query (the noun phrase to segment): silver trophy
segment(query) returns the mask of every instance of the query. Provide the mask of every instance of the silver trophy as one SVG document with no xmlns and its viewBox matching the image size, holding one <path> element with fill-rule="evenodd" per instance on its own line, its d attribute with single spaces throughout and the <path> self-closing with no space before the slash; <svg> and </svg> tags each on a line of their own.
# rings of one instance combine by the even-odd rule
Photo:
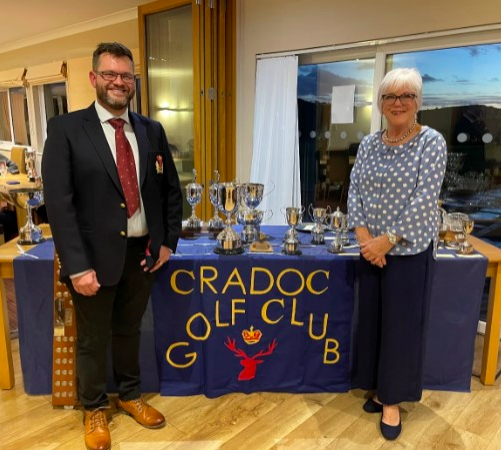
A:
<svg viewBox="0 0 501 450">
<path fill-rule="evenodd" d="M 254 209 L 258 207 L 261 202 L 263 198 L 264 190 L 264 184 L 256 183 L 244 183 L 242 187 L 243 200 L 245 204 L 249 209 Z"/>
<path fill-rule="evenodd" d="M 209 219 L 208 226 L 209 231 L 214 232 L 218 232 L 222 230 L 224 226 L 223 220 L 221 218 L 218 213 L 218 189 L 220 182 L 220 176 L 218 170 L 214 170 L 214 179 L 211 179 L 209 187 L 209 197 L 210 201 L 214 208 L 214 212 L 213 216 Z"/>
<path fill-rule="evenodd" d="M 308 210 L 311 218 L 314 223 L 314 225 L 311 232 L 312 236 L 312 245 L 321 245 L 325 243 L 325 227 L 324 225 L 327 217 L 330 213 L 330 206 L 327 206 L 327 208 L 314 208 L 312 204 L 310 204 Z"/>
<path fill-rule="evenodd" d="M 463 232 L 461 241 L 459 249 L 457 251 L 458 254 L 466 255 L 472 253 L 474 249 L 472 245 L 467 241 L 467 235 L 473 231 L 474 227 L 474 220 L 469 217 L 463 219 Z"/>
<path fill-rule="evenodd" d="M 242 200 L 247 209 L 244 209 L 241 215 L 242 218 L 248 218 L 242 222 L 238 222 L 244 226 L 242 233 L 242 240 L 246 243 L 250 243 L 259 240 L 260 229 L 260 225 L 263 219 L 263 214 L 258 214 L 254 213 L 261 202 L 264 194 L 264 185 L 259 183 L 246 183 L 242 185 Z"/>
<path fill-rule="evenodd" d="M 344 245 L 342 237 L 343 223 L 346 224 L 345 215 L 341 212 L 339 206 L 335 212 L 329 215 L 328 219 L 330 227 L 335 231 L 335 235 L 334 239 L 328 247 L 328 251 L 332 253 L 341 253 L 343 250 L 343 245 Z"/>
<path fill-rule="evenodd" d="M 445 236 L 444 241 L 446 248 L 452 249 L 457 251 L 461 249 L 462 244 L 465 239 L 464 230 L 464 222 L 470 219 L 467 214 L 458 212 L 453 213 L 447 214 L 447 231 Z"/>
<path fill-rule="evenodd" d="M 25 225 L 19 229 L 19 237 L 18 244 L 25 245 L 31 245 L 40 243 L 46 241 L 43 237 L 41 228 L 34 224 L 32 217 L 32 211 L 40 206 L 44 204 L 43 187 L 41 183 L 34 183 L 33 186 L 17 188 L 9 188 L 6 186 L 1 186 L 0 194 L 3 199 L 14 206 L 25 209 L 27 214 L 27 221 Z"/>
<path fill-rule="evenodd" d="M 269 221 L 273 214 L 271 210 L 262 210 L 246 208 L 240 208 L 237 213 L 237 222 L 244 227 L 241 233 L 242 241 L 247 244 L 260 240 L 260 226 L 266 215 L 270 215 L 265 219 Z"/>
<path fill-rule="evenodd" d="M 348 214 L 344 214 L 343 216 L 342 223 L 342 238 L 341 238 L 343 246 L 346 246 L 350 244 L 350 240 L 348 234 Z"/>
<path fill-rule="evenodd" d="M 185 229 L 191 231 L 196 232 L 201 230 L 202 225 L 202 221 L 196 216 L 195 209 L 197 204 L 199 204 L 202 198 L 203 186 L 197 182 L 197 171 L 193 168 L 193 181 L 187 184 L 185 188 L 186 192 L 186 198 L 188 202 L 192 208 L 192 214 L 187 220 L 185 227 Z"/>
<path fill-rule="evenodd" d="M 233 255 L 243 253 L 242 241 L 240 235 L 231 227 L 232 219 L 232 215 L 235 214 L 241 201 L 241 185 L 234 182 L 226 182 L 224 183 L 219 183 L 218 190 L 218 200 L 217 204 L 220 211 L 224 213 L 226 217 L 226 225 L 224 229 L 217 237 L 217 243 L 214 252 L 218 254 Z"/>
<path fill-rule="evenodd" d="M 286 232 L 283 247 L 283 253 L 291 255 L 299 255 L 301 254 L 299 237 L 296 228 L 296 226 L 300 224 L 302 220 L 302 216 L 304 212 L 304 207 L 299 208 L 297 207 L 287 207 L 285 210 L 285 214 L 286 220 L 288 224 L 291 228 Z"/>
<path fill-rule="evenodd" d="M 36 149 L 30 148 L 25 150 L 25 164 L 28 178 L 30 182 L 39 182 L 40 178 L 37 173 L 36 164 Z"/>
</svg>

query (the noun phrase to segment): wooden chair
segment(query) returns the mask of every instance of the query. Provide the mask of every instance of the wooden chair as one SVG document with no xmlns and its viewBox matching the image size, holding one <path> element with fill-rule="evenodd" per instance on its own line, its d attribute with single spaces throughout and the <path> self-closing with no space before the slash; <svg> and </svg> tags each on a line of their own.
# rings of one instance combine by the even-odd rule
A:
<svg viewBox="0 0 501 450">
<path fill-rule="evenodd" d="M 27 173 L 26 169 L 25 158 L 26 147 L 22 146 L 13 146 L 11 150 L 11 154 L 10 159 L 14 162 L 15 162 L 18 167 L 20 175 L 21 174 L 25 174 Z"/>
</svg>

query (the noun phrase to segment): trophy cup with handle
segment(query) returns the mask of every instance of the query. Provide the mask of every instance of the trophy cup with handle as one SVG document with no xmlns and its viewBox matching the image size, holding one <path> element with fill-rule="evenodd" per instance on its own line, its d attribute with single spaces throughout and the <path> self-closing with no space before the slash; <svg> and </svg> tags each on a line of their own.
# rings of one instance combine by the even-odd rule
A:
<svg viewBox="0 0 501 450">
<path fill-rule="evenodd" d="M 23 245 L 31 245 L 40 243 L 46 241 L 43 237 L 41 228 L 34 224 L 32 217 L 32 211 L 40 206 L 44 204 L 43 189 L 41 183 L 39 184 L 33 184 L 33 186 L 17 188 L 9 188 L 2 186 L 0 194 L 3 199 L 14 206 L 25 209 L 27 214 L 27 223 L 19 229 L 19 237 L 18 244 Z"/>
<path fill-rule="evenodd" d="M 231 227 L 232 217 L 237 211 L 241 201 L 241 185 L 234 182 L 219 183 L 217 193 L 218 191 L 218 208 L 226 215 L 226 225 L 222 232 L 217 237 L 217 243 L 214 252 L 218 254 L 231 255 L 240 254 L 244 252 L 240 235 Z"/>
<path fill-rule="evenodd" d="M 474 220 L 468 217 L 462 219 L 463 230 L 462 241 L 458 250 L 457 251 L 458 254 L 466 255 L 472 253 L 474 249 L 472 245 L 467 241 L 467 235 L 472 233 L 474 226 Z"/>
<path fill-rule="evenodd" d="M 19 229 L 19 237 L 18 244 L 23 245 L 31 245 L 40 243 L 46 241 L 43 237 L 41 228 L 34 224 L 32 217 L 32 211 L 40 206 L 44 205 L 43 188 L 41 177 L 38 175 L 36 167 L 36 153 L 35 149 L 29 149 L 25 154 L 25 163 L 30 183 L 22 183 L 21 187 L 14 187 L 3 185 L 0 188 L 0 196 L 6 201 L 12 205 L 26 210 L 27 220 L 26 224 Z"/>
<path fill-rule="evenodd" d="M 219 232 L 224 228 L 224 224 L 218 213 L 218 191 L 220 180 L 220 176 L 218 170 L 214 170 L 214 179 L 211 179 L 209 187 L 209 198 L 214 210 L 213 216 L 209 219 L 208 226 L 208 230 L 214 233 Z"/>
<path fill-rule="evenodd" d="M 272 210 L 266 210 L 252 209 L 244 207 L 239 209 L 237 212 L 237 222 L 244 227 L 241 233 L 242 241 L 247 244 L 251 244 L 257 241 L 261 240 L 260 225 L 264 219 L 269 220 L 273 215 Z"/>
<path fill-rule="evenodd" d="M 343 250 L 343 242 L 341 233 L 343 230 L 343 223 L 346 224 L 345 215 L 341 212 L 339 206 L 335 212 L 328 216 L 329 223 L 331 228 L 335 231 L 335 235 L 334 239 L 329 246 L 327 250 L 332 253 L 341 253 Z"/>
<path fill-rule="evenodd" d="M 199 204 L 202 198 L 203 186 L 197 182 L 197 173 L 196 169 L 193 169 L 193 178 L 192 182 L 187 184 L 185 188 L 186 192 L 186 198 L 188 202 L 192 208 L 192 214 L 187 220 L 185 228 L 188 231 L 197 232 L 201 232 L 202 222 L 196 215 L 195 210 L 197 204 Z"/>
<path fill-rule="evenodd" d="M 325 227 L 324 225 L 327 217 L 330 213 L 330 206 L 327 206 L 327 208 L 319 208 L 321 207 L 314 208 L 312 204 L 310 204 L 308 210 L 311 218 L 314 223 L 314 225 L 311 232 L 312 236 L 312 245 L 321 245 L 325 243 Z"/>
<path fill-rule="evenodd" d="M 287 223 L 291 228 L 286 232 L 283 247 L 283 253 L 291 255 L 299 255 L 303 252 L 299 249 L 300 244 L 299 237 L 295 227 L 301 223 L 302 217 L 304 211 L 304 207 L 287 207 L 285 210 L 285 215 Z"/>
<path fill-rule="evenodd" d="M 37 173 L 36 164 L 36 151 L 33 147 L 25 150 L 25 164 L 28 177 L 30 182 L 36 182 L 40 180 Z"/>
<path fill-rule="evenodd" d="M 262 201 L 264 192 L 264 184 L 258 183 L 246 183 L 242 185 L 242 198 L 245 205 L 249 210 L 242 212 L 242 217 L 249 219 L 243 221 L 244 228 L 242 232 L 242 240 L 246 243 L 250 243 L 259 240 L 260 224 L 263 218 L 263 214 L 255 214 L 256 209 Z"/>
</svg>

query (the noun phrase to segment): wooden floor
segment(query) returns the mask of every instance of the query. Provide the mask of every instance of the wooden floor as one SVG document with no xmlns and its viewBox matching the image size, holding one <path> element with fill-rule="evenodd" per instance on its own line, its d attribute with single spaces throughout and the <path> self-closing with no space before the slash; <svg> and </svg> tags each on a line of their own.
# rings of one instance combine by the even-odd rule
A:
<svg viewBox="0 0 501 450">
<path fill-rule="evenodd" d="M 167 417 L 168 425 L 160 430 L 149 430 L 142 428 L 129 417 L 114 414 L 110 426 L 113 448 L 126 450 L 195 449 L 305 449 L 407 448 L 501 449 L 501 377 L 493 387 L 482 386 L 477 377 L 472 377 L 472 393 L 456 393 L 425 391 L 422 401 L 416 404 L 402 404 L 403 433 L 396 443 L 386 442 L 378 431 L 379 415 L 367 415 L 362 410 L 364 392 L 357 390 L 344 394 L 311 394 L 305 395 L 260 393 L 251 395 L 233 394 L 214 399 L 208 399 L 202 396 L 186 397 L 161 397 L 155 394 L 145 397 Z M 18 339 L 13 339 L 16 380 L 15 389 L 0 392 L 0 450 L 46 449 L 84 449 L 83 438 L 82 411 L 54 409 L 51 405 L 49 396 L 29 396 L 24 393 L 19 358 Z"/>
</svg>

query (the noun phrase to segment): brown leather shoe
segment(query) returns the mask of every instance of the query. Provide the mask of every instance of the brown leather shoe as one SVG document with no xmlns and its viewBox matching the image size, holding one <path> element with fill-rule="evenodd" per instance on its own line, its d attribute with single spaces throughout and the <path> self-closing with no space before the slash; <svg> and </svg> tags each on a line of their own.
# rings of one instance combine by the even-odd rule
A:
<svg viewBox="0 0 501 450">
<path fill-rule="evenodd" d="M 85 433 L 85 444 L 88 450 L 107 450 L 111 448 L 111 441 L 106 414 L 102 409 L 97 409 L 95 410 L 86 410 L 84 415 Z"/>
<path fill-rule="evenodd" d="M 127 401 L 117 400 L 117 406 L 119 410 L 135 419 L 139 424 L 147 428 L 157 429 L 165 426 L 165 418 L 161 413 L 151 406 L 140 397 L 138 399 Z"/>
</svg>

